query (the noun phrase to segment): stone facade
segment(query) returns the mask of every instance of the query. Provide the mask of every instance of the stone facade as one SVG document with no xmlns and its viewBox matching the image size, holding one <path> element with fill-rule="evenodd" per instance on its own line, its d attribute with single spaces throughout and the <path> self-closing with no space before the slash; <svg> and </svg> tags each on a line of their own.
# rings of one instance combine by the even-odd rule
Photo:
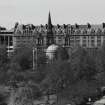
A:
<svg viewBox="0 0 105 105">
<path fill-rule="evenodd" d="M 90 25 L 89 23 L 86 25 L 77 25 L 79 24 L 71 25 L 70 24 L 64 25 L 66 24 L 61 25 L 57 24 L 58 25 L 52 25 L 50 13 L 49 12 L 48 22 L 49 23 L 45 25 L 35 26 L 32 24 L 27 24 L 27 25 L 16 23 L 14 29 L 11 31 L 5 31 L 7 30 L 0 31 L 0 42 L 1 44 L 5 42 L 2 41 L 5 40 L 7 45 L 7 48 L 11 48 L 10 47 L 14 49 L 17 48 L 23 44 L 30 44 L 34 46 L 32 47 L 36 47 L 40 49 L 46 49 L 49 45 L 54 44 L 62 46 L 68 48 L 73 48 L 79 46 L 83 47 L 84 48 L 98 48 L 102 46 L 105 41 L 105 23 L 98 25 Z M 12 49 L 11 51 L 13 51 Z"/>
<path fill-rule="evenodd" d="M 53 25 L 52 28 L 52 32 L 50 29 L 51 35 L 49 32 L 48 25 L 32 26 L 34 25 L 31 24 L 27 25 L 20 25 L 18 26 L 14 36 L 14 46 L 16 46 L 20 43 L 21 45 L 21 42 L 26 43 L 32 43 L 32 41 L 34 45 L 38 47 L 45 47 L 45 48 L 52 44 L 55 44 L 60 45 L 64 47 L 71 48 L 79 46 L 86 48 L 98 48 L 102 46 L 104 41 L 105 41 L 105 28 L 103 28 L 103 25 L 91 25 L 91 27 L 88 27 L 88 25 L 78 25 L 78 27 L 75 25 Z M 21 26 L 21 31 L 20 29 Z"/>
<path fill-rule="evenodd" d="M 13 37 L 14 33 L 13 30 L 6 30 L 6 28 L 4 28 L 0 27 L 0 45 L 6 45 L 8 54 L 13 52 Z"/>
</svg>

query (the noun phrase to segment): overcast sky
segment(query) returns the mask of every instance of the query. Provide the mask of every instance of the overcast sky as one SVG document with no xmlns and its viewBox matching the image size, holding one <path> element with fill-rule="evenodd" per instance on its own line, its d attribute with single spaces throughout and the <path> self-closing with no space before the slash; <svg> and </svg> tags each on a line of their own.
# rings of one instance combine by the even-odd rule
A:
<svg viewBox="0 0 105 105">
<path fill-rule="evenodd" d="M 0 25 L 8 28 L 12 28 L 14 26 L 15 22 L 17 22 L 25 24 L 31 23 L 35 25 L 46 24 L 48 20 L 48 13 L 50 9 L 52 19 L 52 23 L 55 24 L 74 24 L 76 23 L 81 24 L 85 24 L 88 22 L 94 24 L 98 24 L 104 22 L 105 22 L 105 0 L 0 0 Z"/>
</svg>

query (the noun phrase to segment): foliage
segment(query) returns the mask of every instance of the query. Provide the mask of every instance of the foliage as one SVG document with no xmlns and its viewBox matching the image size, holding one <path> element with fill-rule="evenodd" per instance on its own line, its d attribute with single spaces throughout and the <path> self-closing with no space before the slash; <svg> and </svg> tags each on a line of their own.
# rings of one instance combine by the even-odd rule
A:
<svg viewBox="0 0 105 105">
<path fill-rule="evenodd" d="M 32 63 L 33 59 L 32 54 L 33 54 L 32 49 L 32 47 L 26 46 L 22 46 L 18 49 L 15 52 L 13 56 L 10 61 L 11 62 L 7 62 L 9 61 L 7 57 L 6 48 L 2 46 L 0 48 L 0 76 L 0 84 L 3 83 L 7 83 L 8 81 L 12 81 L 11 85 L 13 86 L 11 87 L 17 88 L 16 92 L 15 89 L 12 97 L 16 95 L 15 99 L 18 103 L 18 101 L 16 97 L 18 97 L 20 101 L 20 104 L 26 104 L 32 102 L 33 97 L 35 98 L 39 97 L 41 97 L 37 95 L 42 95 L 43 93 L 50 94 L 54 93 L 58 95 L 58 97 L 64 97 L 78 104 L 79 104 L 90 97 L 98 97 L 99 93 L 98 94 L 97 88 L 99 88 L 105 85 L 105 48 L 104 44 L 101 49 L 97 49 L 97 51 L 93 51 L 88 49 L 84 49 L 80 47 L 72 51 L 71 52 L 70 56 L 68 56 L 66 49 L 62 48 L 61 47 L 57 49 L 54 62 L 49 62 L 51 63 L 46 64 L 46 58 L 45 53 L 40 51 L 41 50 L 37 50 L 37 71 L 32 71 Z M 21 87 L 19 84 L 22 82 L 29 85 L 25 86 Z M 30 85 L 27 83 L 32 82 L 35 86 Z M 28 92 L 25 92 L 30 94 L 25 94 L 24 90 Z M 34 59 L 36 64 L 36 57 Z M 33 96 L 31 97 L 31 98 L 27 96 Z M 39 84 L 40 85 L 35 85 L 35 84 Z M 30 93 L 32 92 L 35 96 L 34 95 Z M 27 100 L 29 101 L 27 103 L 26 99 Z M 18 80 L 18 83 L 14 83 L 17 82 Z M 36 55 L 36 51 L 35 54 Z"/>
<path fill-rule="evenodd" d="M 46 76 L 44 80 L 42 81 L 41 86 L 42 86 L 44 91 L 50 91 L 50 93 L 53 93 L 53 91 L 56 91 L 57 93 L 62 91 L 62 90 L 67 88 L 71 83 L 72 85 L 73 80 L 74 82 L 74 77 L 72 76 L 74 76 L 72 71 L 71 68 L 70 63 L 68 61 L 64 61 L 58 60 L 56 61 L 52 64 L 48 64 L 46 68 Z"/>
<path fill-rule="evenodd" d="M 56 52 L 55 56 L 58 61 L 58 59 L 61 60 L 68 60 L 69 59 L 69 55 L 66 49 L 67 48 L 59 47 Z"/>
<path fill-rule="evenodd" d="M 8 58 L 6 46 L 4 45 L 0 45 L 0 65 L 6 64 L 8 62 Z"/>
<path fill-rule="evenodd" d="M 55 90 L 55 93 L 59 95 L 57 96 L 61 96 L 60 97 L 64 95 L 66 97 L 70 96 L 69 99 L 76 102 L 76 103 L 80 103 L 79 100 L 83 101 L 85 97 L 86 98 L 93 97 L 98 97 L 99 93 L 97 91 L 97 87 L 98 89 L 101 85 L 102 87 L 102 82 L 100 82 L 98 74 L 99 74 L 99 70 L 97 68 L 97 64 L 98 60 L 91 54 L 95 52 L 90 53 L 90 50 L 84 49 L 79 47 L 71 53 L 70 60 L 66 60 L 58 59 L 51 64 L 50 64 L 46 67 L 47 73 L 46 78 L 43 80 L 41 85 L 45 88 L 45 91 L 51 91 Z M 60 55 L 59 57 L 61 57 Z"/>
<path fill-rule="evenodd" d="M 19 48 L 15 50 L 17 51 L 14 52 L 14 55 L 12 59 L 11 60 L 11 69 L 17 69 L 13 67 L 15 66 L 13 65 L 17 65 L 18 70 L 22 71 L 26 70 L 24 71 L 29 70 L 33 68 L 33 59 L 35 64 L 37 63 L 37 68 L 39 68 L 43 66 L 45 66 L 46 62 L 46 58 L 45 53 L 40 51 L 39 49 L 38 51 L 38 48 L 36 53 L 36 49 L 34 53 L 34 59 L 33 56 L 33 48 L 28 45 L 27 46 L 23 45 Z"/>
<path fill-rule="evenodd" d="M 31 85 L 27 84 L 28 85 L 24 84 L 23 85 L 25 86 L 20 87 L 15 90 L 14 89 L 11 93 L 10 99 L 9 103 L 10 102 L 9 104 L 16 105 L 33 105 L 33 101 L 40 96 L 39 93 L 40 95 L 40 91 L 38 87 L 34 85 L 35 86 Z"/>
<path fill-rule="evenodd" d="M 16 65 L 21 67 L 19 68 L 24 71 L 25 70 L 32 68 L 32 49 L 28 47 L 25 46 L 25 47 L 18 48 L 14 53 L 14 55 L 11 61 L 11 64 L 12 68 L 14 63 Z"/>
<path fill-rule="evenodd" d="M 97 72 L 96 69 L 96 63 L 94 57 L 91 55 L 89 53 L 86 49 L 80 48 L 78 49 L 74 52 L 73 53 L 71 56 L 70 60 L 72 69 L 74 71 L 75 77 L 76 78 L 78 79 L 76 80 L 81 79 L 91 80 L 96 73 Z"/>
</svg>

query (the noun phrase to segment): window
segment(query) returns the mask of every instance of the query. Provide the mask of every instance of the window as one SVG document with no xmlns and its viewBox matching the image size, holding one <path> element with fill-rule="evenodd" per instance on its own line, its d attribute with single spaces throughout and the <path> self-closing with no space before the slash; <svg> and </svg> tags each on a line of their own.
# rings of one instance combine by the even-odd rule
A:
<svg viewBox="0 0 105 105">
<path fill-rule="evenodd" d="M 10 39 L 9 45 L 12 46 L 13 44 L 13 37 L 11 35 L 10 37 L 9 41 Z"/>
<path fill-rule="evenodd" d="M 101 45 L 101 36 L 97 36 L 97 47 L 100 47 Z"/>
<path fill-rule="evenodd" d="M 85 47 L 87 47 L 87 41 L 85 40 L 82 41 L 82 46 Z"/>
<path fill-rule="evenodd" d="M 58 37 L 58 44 L 62 44 L 62 37 Z"/>
<path fill-rule="evenodd" d="M 8 36 L 5 36 L 5 44 L 8 45 Z"/>
<path fill-rule="evenodd" d="M 94 47 L 95 45 L 95 40 L 91 40 L 91 46 Z"/>
<path fill-rule="evenodd" d="M 43 45 L 43 39 L 41 38 L 42 39 L 38 38 L 38 45 Z M 51 43 L 51 40 L 49 40 L 49 43 Z"/>
<path fill-rule="evenodd" d="M 80 36 L 76 36 L 75 39 L 75 45 L 78 46 L 80 45 Z"/>
<path fill-rule="evenodd" d="M 88 37 L 84 36 L 82 38 L 82 45 L 83 47 L 87 47 L 87 38 Z"/>
<path fill-rule="evenodd" d="M 74 39 L 70 39 L 69 44 L 70 46 L 74 46 L 75 40 Z"/>
<path fill-rule="evenodd" d="M 85 36 L 83 36 L 83 40 L 86 40 L 88 38 Z"/>
<path fill-rule="evenodd" d="M 1 36 L 1 44 L 4 44 L 4 36 Z"/>
<path fill-rule="evenodd" d="M 72 40 L 68 37 L 69 38 L 65 38 L 65 46 L 70 46 L 70 41 Z"/>
<path fill-rule="evenodd" d="M 96 46 L 95 45 L 95 37 L 93 36 L 90 37 L 91 39 L 90 38 L 91 46 L 92 47 Z"/>
<path fill-rule="evenodd" d="M 75 36 L 71 36 L 69 39 L 69 44 L 70 46 L 74 46 L 75 42 Z"/>
<path fill-rule="evenodd" d="M 73 40 L 76 38 L 73 36 L 71 36 L 70 39 Z"/>
</svg>

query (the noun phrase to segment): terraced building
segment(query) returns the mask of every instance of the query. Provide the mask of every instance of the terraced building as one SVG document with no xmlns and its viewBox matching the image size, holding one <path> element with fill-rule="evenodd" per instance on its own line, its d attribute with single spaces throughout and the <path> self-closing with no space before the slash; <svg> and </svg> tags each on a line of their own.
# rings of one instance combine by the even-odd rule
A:
<svg viewBox="0 0 105 105">
<path fill-rule="evenodd" d="M 58 25 L 53 25 L 51 21 L 51 17 L 49 12 L 48 20 L 48 24 L 37 26 L 32 25 L 34 24 L 27 24 L 27 25 L 16 23 L 14 29 L 12 29 L 12 31 L 1 30 L 0 33 L 0 42 L 2 45 L 5 41 L 8 49 L 12 48 L 11 52 L 12 51 L 20 46 L 24 43 L 25 44 L 32 44 L 33 46 L 43 50 L 47 48 L 49 45 L 54 44 L 59 45 L 65 47 L 69 49 L 69 48 L 73 48 L 79 46 L 86 48 L 91 48 L 89 49 L 97 48 L 101 47 L 105 41 L 105 23 L 104 23 L 97 25 L 92 25 L 88 23 L 87 25 L 77 25 L 79 24 L 71 25 L 70 24 L 64 25 L 66 24 L 61 25 L 57 24 Z"/>
</svg>

